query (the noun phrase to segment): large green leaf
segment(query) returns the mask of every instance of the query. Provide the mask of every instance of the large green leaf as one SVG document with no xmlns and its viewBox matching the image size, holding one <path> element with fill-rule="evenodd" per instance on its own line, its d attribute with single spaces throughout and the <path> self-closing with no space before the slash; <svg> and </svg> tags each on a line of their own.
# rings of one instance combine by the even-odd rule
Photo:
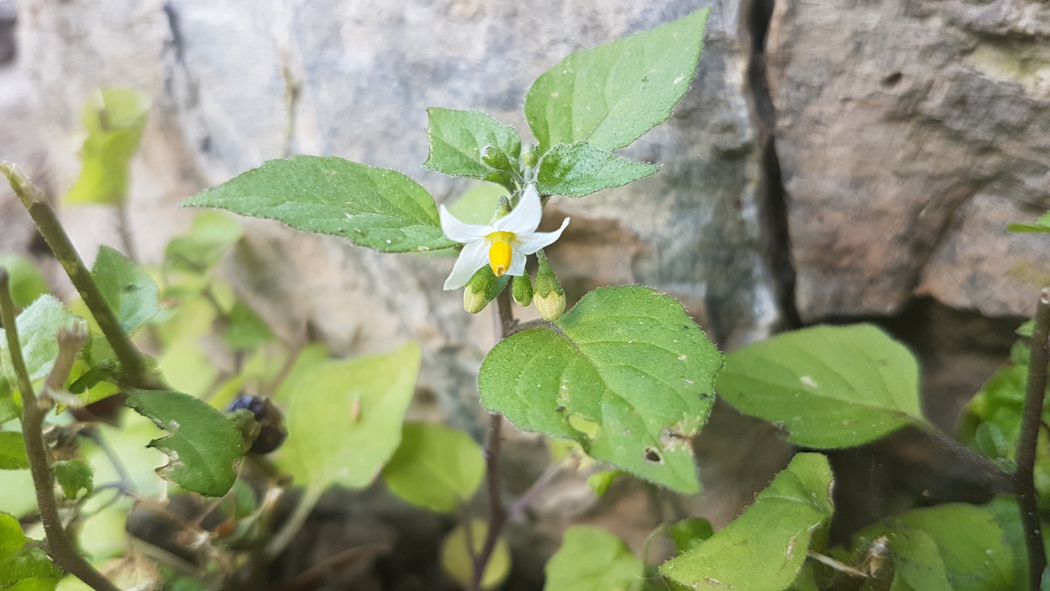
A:
<svg viewBox="0 0 1050 591">
<path fill-rule="evenodd" d="M 516 130 L 497 121 L 486 114 L 478 111 L 465 111 L 436 108 L 429 108 L 428 136 L 430 141 L 430 151 L 424 167 L 449 175 L 482 179 L 496 172 L 514 172 L 506 169 L 511 167 L 497 168 L 482 160 L 482 153 L 488 145 L 497 148 L 508 158 L 518 158 L 521 151 L 521 142 Z"/>
<path fill-rule="evenodd" d="M 985 591 L 991 589 L 1011 589 L 1014 583 L 1013 557 L 1011 549 L 1004 541 L 1004 534 L 993 514 L 979 507 L 965 504 L 947 504 L 934 507 L 918 509 L 896 516 L 862 530 L 855 535 L 853 547 L 862 547 L 881 537 L 885 537 L 895 568 L 895 577 L 899 577 L 911 588 L 919 590 Z"/>
<path fill-rule="evenodd" d="M 115 205 L 126 201 L 128 191 L 130 162 L 139 145 L 151 102 L 148 96 L 140 92 L 128 89 L 115 88 L 101 91 L 97 97 L 84 106 L 82 121 L 88 133 L 81 150 L 83 165 L 80 176 L 65 200 L 69 204 L 92 203 Z"/>
<path fill-rule="evenodd" d="M 592 457 L 611 463 L 644 478 L 682 492 L 695 493 L 699 488 L 690 441 L 706 421 L 712 402 L 712 381 L 722 362 L 720 354 L 674 299 L 642 285 L 601 288 L 586 295 L 575 307 L 551 325 L 530 329 L 507 338 L 493 348 L 483 363 L 477 383 L 484 407 L 504 414 L 520 428 L 577 440 Z"/>
<path fill-rule="evenodd" d="M 752 591 L 782 591 L 794 580 L 805 559 L 814 532 L 828 522 L 833 512 L 831 489 L 832 476 L 827 460 L 822 454 L 804 453 L 795 456 L 786 469 L 777 475 L 768 488 L 759 493 L 754 504 L 737 519 L 696 547 L 661 565 L 660 573 L 674 584 L 695 590 L 714 590 L 736 589 Z"/>
<path fill-rule="evenodd" d="M 716 391 L 741 412 L 763 418 L 783 427 L 790 441 L 799 445 L 821 448 L 849 447 L 869 442 L 908 424 L 926 424 L 920 409 L 918 364 L 910 352 L 875 326 L 862 324 L 849 326 L 822 326 L 780 334 L 766 341 L 753 344 L 728 354 L 724 371 L 718 376 Z"/>
<path fill-rule="evenodd" d="M 209 496 L 222 496 L 231 488 L 236 478 L 236 465 L 243 452 L 244 440 L 232 421 L 202 400 L 181 392 L 128 389 L 128 406 L 149 419 L 160 428 L 168 431 L 170 435 L 153 441 L 149 444 L 169 456 L 169 464 L 157 470 L 159 474 L 188 490 Z"/>
<path fill-rule="evenodd" d="M 484 473 L 484 460 L 481 450 L 471 437 L 463 432 L 437 424 L 408 422 L 403 425 L 401 443 L 382 471 L 383 477 L 391 491 L 409 502 L 441 512 L 452 512 L 472 497 L 480 484 Z"/>
<path fill-rule="evenodd" d="M 554 146 L 544 154 L 539 164 L 537 179 L 537 188 L 540 193 L 573 196 L 583 196 L 606 188 L 620 186 L 650 175 L 659 170 L 658 166 L 626 159 L 607 151 L 595 147 L 585 142 L 577 142 L 572 144 L 559 144 Z"/>
<path fill-rule="evenodd" d="M 35 381 L 44 378 L 50 373 L 59 350 L 57 339 L 58 332 L 62 327 L 70 328 L 85 321 L 64 307 L 57 299 L 49 295 L 43 295 L 16 317 L 16 324 L 23 356 L 31 380 Z M 17 377 L 14 371 L 4 328 L 0 330 L 0 369 L 4 372 L 0 376 L 0 380 L 6 380 L 12 389 L 17 389 Z"/>
<path fill-rule="evenodd" d="M 566 530 L 561 547 L 545 567 L 546 581 L 543 591 L 626 591 L 640 588 L 643 574 L 642 564 L 621 539 L 598 528 L 581 526 L 574 526 Z"/>
<path fill-rule="evenodd" d="M 152 318 L 159 310 L 158 300 L 159 292 L 155 281 L 143 270 L 116 250 L 103 245 L 99 250 L 91 273 L 108 305 L 113 309 L 124 331 L 130 335 Z"/>
<path fill-rule="evenodd" d="M 602 149 L 613 150 L 626 146 L 652 128 L 670 117 L 673 108 L 687 91 L 695 75 L 703 47 L 703 37 L 710 9 L 704 8 L 685 17 L 647 32 L 640 33 L 596 48 L 571 54 L 536 80 L 528 92 L 525 103 L 526 118 L 543 151 L 554 145 L 583 141 Z"/>
<path fill-rule="evenodd" d="M 344 237 L 356 244 L 387 252 L 426 251 L 452 247 L 456 245 L 442 234 L 436 206 L 428 192 L 412 179 L 396 171 L 371 167 L 334 157 L 296 156 L 285 160 L 272 160 L 225 183 L 187 199 L 183 205 L 197 207 L 216 207 L 247 216 L 278 220 L 298 230 Z"/>
<path fill-rule="evenodd" d="M 319 491 L 336 482 L 352 488 L 363 488 L 373 481 L 386 461 L 393 455 L 401 439 L 401 424 L 413 393 L 420 362 L 420 350 L 418 343 L 411 343 L 389 354 L 363 356 L 345 361 L 321 359 L 316 354 L 302 355 L 275 397 L 285 404 L 288 435 L 278 459 L 280 465 L 293 474 L 297 483 Z"/>
</svg>

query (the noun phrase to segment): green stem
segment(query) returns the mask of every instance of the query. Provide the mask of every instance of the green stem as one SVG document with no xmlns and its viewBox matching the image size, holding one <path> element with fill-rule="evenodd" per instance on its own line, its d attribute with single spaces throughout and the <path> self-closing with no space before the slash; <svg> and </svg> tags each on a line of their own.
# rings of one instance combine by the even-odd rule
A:
<svg viewBox="0 0 1050 591">
<path fill-rule="evenodd" d="M 264 556 L 268 562 L 274 560 L 291 542 L 299 532 L 324 492 L 324 488 L 315 485 L 311 485 L 305 489 L 293 513 L 269 542 L 265 549 Z"/>
<path fill-rule="evenodd" d="M 40 405 L 49 401 L 37 399 L 23 358 L 15 321 L 14 306 L 9 289 L 9 275 L 5 269 L 0 268 L 0 315 L 2 319 L 13 365 L 18 381 L 23 406 L 22 431 L 40 515 L 46 537 L 45 551 L 58 566 L 77 577 L 97 591 L 118 591 L 117 587 L 82 557 L 63 526 L 55 497 L 55 479 L 50 467 L 48 450 L 42 434 L 43 421 L 48 409 Z M 64 383 L 76 354 L 86 341 L 86 333 L 62 330 L 58 335 L 60 354 L 55 368 L 46 383 Z"/>
<path fill-rule="evenodd" d="M 77 252 L 54 211 L 39 188 L 35 186 L 20 168 L 9 162 L 0 162 L 0 173 L 4 174 L 28 211 L 39 231 L 80 294 L 112 348 L 123 370 L 123 381 L 129 386 L 145 389 L 159 389 L 163 387 L 150 372 L 143 356 L 122 328 L 112 308 L 108 305 L 97 284 Z"/>
<path fill-rule="evenodd" d="M 1038 505 L 1038 494 L 1034 481 L 1034 470 L 1037 454 L 1038 439 L 1042 416 L 1043 402 L 1046 390 L 1048 365 L 1050 357 L 1050 287 L 1041 291 L 1034 319 L 1035 324 L 1030 344 L 1029 370 L 1022 416 L 1021 432 L 1017 446 L 1017 469 L 1013 477 L 1024 531 L 1029 562 L 1029 586 L 1033 591 L 1040 589 L 1042 576 L 1047 564 L 1041 526 L 1041 518 Z"/>
<path fill-rule="evenodd" d="M 499 472 L 501 448 L 502 415 L 494 413 L 490 415 L 489 435 L 485 450 L 486 474 L 490 512 L 488 527 L 484 543 L 480 551 L 474 559 L 471 590 L 476 591 L 480 589 L 485 569 L 494 551 L 507 517 L 507 512 L 502 502 L 501 487 Z M 506 288 L 497 296 L 498 318 L 498 333 L 500 340 L 512 334 L 516 325 L 513 315 L 510 288 Z"/>
</svg>

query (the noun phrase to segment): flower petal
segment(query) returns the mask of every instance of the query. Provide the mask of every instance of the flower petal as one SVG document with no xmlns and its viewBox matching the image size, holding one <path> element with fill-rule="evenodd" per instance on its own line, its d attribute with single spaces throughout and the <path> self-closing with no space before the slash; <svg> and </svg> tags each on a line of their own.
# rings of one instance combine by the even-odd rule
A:
<svg viewBox="0 0 1050 591">
<path fill-rule="evenodd" d="M 449 212 L 443 204 L 439 211 L 441 225 L 443 233 L 451 240 L 462 243 L 468 243 L 483 238 L 493 231 L 492 226 L 482 225 L 468 224 L 461 221 Z"/>
<path fill-rule="evenodd" d="M 450 290 L 459 289 L 466 285 L 477 270 L 488 264 L 488 241 L 481 239 L 468 243 L 462 250 L 450 274 L 444 284 L 444 290 Z"/>
<path fill-rule="evenodd" d="M 534 233 L 539 225 L 542 215 L 542 205 L 537 191 L 534 185 L 528 185 L 520 199 L 518 205 L 507 215 L 497 220 L 492 226 L 494 230 L 512 232 L 520 238 L 526 235 Z"/>
<path fill-rule="evenodd" d="M 517 246 L 516 251 L 520 250 L 524 255 L 530 255 L 554 242 L 559 238 L 571 219 L 566 217 L 559 229 L 553 232 L 538 232 L 523 236 L 519 235 L 519 240 Z"/>
<path fill-rule="evenodd" d="M 512 252 L 512 259 L 506 274 L 512 276 L 520 276 L 525 274 L 526 254 L 515 248 Z"/>
</svg>

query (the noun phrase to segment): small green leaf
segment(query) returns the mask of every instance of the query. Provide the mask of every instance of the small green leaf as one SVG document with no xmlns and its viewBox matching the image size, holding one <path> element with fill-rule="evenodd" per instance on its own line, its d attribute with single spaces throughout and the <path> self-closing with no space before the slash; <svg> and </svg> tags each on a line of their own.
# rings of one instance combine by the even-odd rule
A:
<svg viewBox="0 0 1050 591">
<path fill-rule="evenodd" d="M 422 251 L 449 248 L 457 245 L 443 235 L 435 203 L 427 191 L 412 179 L 396 171 L 371 167 L 335 157 L 296 156 L 285 160 L 272 160 L 219 186 L 187 199 L 184 206 L 221 208 L 242 215 L 277 220 L 299 230 L 344 237 L 355 244 L 386 252 Z"/>
<path fill-rule="evenodd" d="M 437 424 L 408 422 L 403 425 L 401 443 L 382 471 L 383 477 L 391 491 L 411 503 L 429 508 L 438 512 L 451 512 L 472 497 L 480 484 L 484 473 L 484 460 L 480 448 L 466 433 Z"/>
<path fill-rule="evenodd" d="M 442 566 L 454 579 L 466 587 L 471 585 L 473 577 L 473 561 L 471 557 L 481 551 L 488 530 L 486 521 L 475 519 L 470 522 L 471 534 L 469 539 L 462 524 L 452 530 L 442 543 L 441 556 Z M 480 588 L 484 590 L 494 589 L 506 578 L 510 571 L 511 559 L 506 540 L 500 537 L 489 561 L 483 573 Z M 468 538 L 472 543 L 473 551 L 468 551 Z"/>
<path fill-rule="evenodd" d="M 606 188 L 621 186 L 659 171 L 659 166 L 629 160 L 583 142 L 577 142 L 572 144 L 559 144 L 554 146 L 544 154 L 540 162 L 537 177 L 537 188 L 540 193 L 573 196 L 583 196 Z"/>
<path fill-rule="evenodd" d="M 29 463 L 23 439 L 21 432 L 4 431 L 0 431 L 0 470 L 14 470 L 29 469 Z"/>
<path fill-rule="evenodd" d="M 621 539 L 598 528 L 582 526 L 574 526 L 566 529 L 560 550 L 548 561 L 545 569 L 546 579 L 543 591 L 606 591 L 639 589 L 642 581 L 643 571 L 642 564 Z"/>
<path fill-rule="evenodd" d="M 571 54 L 536 80 L 528 92 L 525 103 L 526 118 L 543 152 L 554 145 L 585 141 L 598 148 L 614 150 L 630 144 L 650 129 L 669 118 L 673 108 L 688 90 L 695 75 L 703 47 L 703 38 L 710 9 L 704 8 L 674 22 L 592 49 Z"/>
<path fill-rule="evenodd" d="M 50 373 L 58 354 L 57 334 L 62 327 L 70 328 L 85 321 L 68 310 L 57 299 L 50 295 L 44 295 L 37 299 L 17 317 L 16 324 L 23 356 L 31 381 L 43 379 Z M 4 329 L 0 329 L 0 368 L 3 372 L 0 376 L 0 380 L 5 380 L 12 388 L 17 389 L 17 377 L 14 370 Z"/>
<path fill-rule="evenodd" d="M 704 425 L 713 401 L 710 387 L 722 361 L 719 353 L 673 298 L 643 286 L 602 287 L 586 295 L 575 307 L 551 325 L 529 329 L 501 341 L 489 352 L 479 373 L 478 386 L 483 406 L 505 415 L 520 428 L 577 440 L 589 454 L 651 481 L 685 493 L 698 493 L 699 485 L 689 440 Z"/>
<path fill-rule="evenodd" d="M 981 507 L 986 512 L 991 515 L 1003 532 L 1003 543 L 1010 548 L 1013 561 L 1013 591 L 1029 591 L 1027 580 L 1029 565 L 1024 529 L 1020 517 L 1020 512 L 1016 498 L 1009 495 L 1000 495 Z M 1046 550 L 1050 558 L 1050 549 Z"/>
<path fill-rule="evenodd" d="M 316 353 L 303 354 L 274 397 L 287 406 L 286 421 L 288 437 L 280 451 L 278 463 L 295 477 L 296 482 L 313 489 L 322 489 L 336 482 L 352 488 L 362 488 L 371 483 L 397 448 L 401 438 L 401 425 L 413 393 L 420 362 L 420 351 L 418 343 L 410 343 L 392 353 L 359 357 L 346 361 L 319 359 Z"/>
<path fill-rule="evenodd" d="M 0 589 L 54 589 L 56 583 L 63 573 L 57 566 L 52 563 L 45 553 L 25 536 L 17 519 L 11 514 L 0 512 Z"/>
<path fill-rule="evenodd" d="M 853 547 L 863 546 L 880 537 L 886 537 L 897 573 L 914 589 L 923 590 L 983 591 L 990 589 L 1010 589 L 1014 574 L 1012 550 L 1004 543 L 1004 534 L 991 513 L 976 506 L 964 504 L 947 504 L 933 507 L 918 509 L 896 516 L 862 530 L 855 535 Z"/>
<path fill-rule="evenodd" d="M 130 89 L 113 88 L 101 91 L 95 100 L 90 101 L 84 108 L 82 121 L 88 133 L 81 150 L 83 165 L 80 176 L 65 200 L 67 204 L 80 204 L 91 203 L 113 205 L 123 204 L 127 198 L 130 172 L 130 162 L 139 145 L 151 102 L 147 95 Z"/>
<path fill-rule="evenodd" d="M 237 300 L 234 304 L 228 317 L 229 325 L 224 336 L 231 349 L 243 351 L 253 349 L 273 339 L 275 335 L 263 319 L 249 306 L 241 300 Z"/>
<path fill-rule="evenodd" d="M 92 269 L 92 274 L 107 303 L 115 311 L 122 328 L 129 334 L 133 333 L 155 315 L 159 310 L 157 285 L 147 273 L 116 250 L 103 245 L 100 248 Z"/>
<path fill-rule="evenodd" d="M 627 473 L 621 470 L 603 470 L 591 474 L 587 479 L 588 486 L 594 491 L 597 496 L 603 496 L 615 480 Z"/>
<path fill-rule="evenodd" d="M 713 529 L 710 523 L 707 519 L 697 517 L 684 519 L 677 522 L 670 527 L 669 534 L 675 546 L 676 550 L 680 553 L 684 553 L 698 546 L 708 539 L 714 534 Z"/>
<path fill-rule="evenodd" d="M 66 498 L 75 499 L 82 489 L 87 497 L 93 493 L 93 471 L 90 464 L 83 460 L 77 460 L 55 461 L 52 466 L 56 479 L 61 487 Z"/>
<path fill-rule="evenodd" d="M 908 424 L 925 424 L 919 404 L 919 381 L 918 364 L 910 352 L 875 326 L 862 324 L 849 326 L 822 326 L 785 333 L 727 354 L 725 370 L 718 376 L 716 391 L 741 412 L 766 419 L 784 428 L 790 441 L 798 445 L 820 448 L 850 447 L 869 442 Z"/>
<path fill-rule="evenodd" d="M 698 546 L 661 565 L 660 573 L 674 583 L 696 590 L 746 589 L 750 591 L 779 591 L 786 588 L 795 578 L 805 560 L 813 533 L 831 519 L 833 508 L 830 496 L 832 477 L 827 459 L 821 454 L 803 453 L 795 456 L 786 469 L 778 474 L 767 488 L 759 493 L 754 504 L 738 518 Z"/>
<path fill-rule="evenodd" d="M 236 477 L 236 464 L 240 458 L 244 442 L 235 425 L 220 412 L 198 398 L 179 392 L 129 389 L 128 406 L 149 419 L 160 428 L 168 431 L 170 435 L 153 441 L 149 444 L 169 456 L 169 464 L 157 470 L 160 475 L 186 489 L 208 496 L 220 497 L 228 492 Z"/>
<path fill-rule="evenodd" d="M 205 273 L 217 263 L 230 247 L 240 239 L 242 232 L 240 225 L 228 216 L 219 212 L 204 211 L 195 216 L 188 234 L 173 238 L 165 248 L 165 268 L 177 268 L 198 273 Z"/>
<path fill-rule="evenodd" d="M 491 222 L 501 196 L 507 196 L 508 192 L 503 186 L 485 183 L 471 188 L 465 192 L 453 203 L 448 208 L 449 212 L 465 223 L 486 225 Z"/>
<path fill-rule="evenodd" d="M 521 142 L 516 130 L 499 122 L 482 112 L 429 108 L 428 136 L 430 141 L 430 151 L 424 167 L 447 175 L 482 179 L 496 172 L 518 173 L 510 167 L 496 168 L 482 158 L 482 153 L 487 146 L 495 146 L 507 157 L 517 159 L 521 151 Z"/>
<path fill-rule="evenodd" d="M 7 270 L 9 277 L 12 299 L 15 305 L 20 308 L 25 308 L 42 295 L 48 293 L 49 289 L 46 281 L 42 274 L 30 260 L 20 255 L 12 253 L 0 253 L 0 267 Z"/>
<path fill-rule="evenodd" d="M 1002 430 L 996 423 L 989 421 L 981 423 L 977 428 L 975 434 L 975 442 L 978 449 L 988 457 L 992 459 L 996 459 L 1007 458 L 1011 451 L 1011 447 Z"/>
<path fill-rule="evenodd" d="M 1033 223 L 1012 223 L 1007 226 L 1008 231 L 1019 233 L 1050 233 L 1050 212 L 1043 215 Z"/>
</svg>

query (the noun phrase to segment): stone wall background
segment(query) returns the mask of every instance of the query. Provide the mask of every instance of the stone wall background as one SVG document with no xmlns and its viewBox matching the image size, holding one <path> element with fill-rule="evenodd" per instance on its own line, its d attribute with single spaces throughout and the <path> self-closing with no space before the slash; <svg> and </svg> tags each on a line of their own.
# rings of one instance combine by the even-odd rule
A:
<svg viewBox="0 0 1050 591">
<path fill-rule="evenodd" d="M 705 5 L 713 8 L 699 75 L 671 121 L 652 131 L 624 154 L 664 164 L 657 176 L 582 200 L 555 199 L 553 209 L 574 219 L 552 255 L 572 298 L 600 284 L 645 283 L 677 297 L 722 348 L 733 348 L 800 323 L 865 319 L 882 323 L 923 352 L 927 408 L 935 422 L 950 430 L 960 407 L 1003 358 L 1019 318 L 1032 312 L 1038 289 L 1050 280 L 1050 237 L 1006 234 L 1005 223 L 1033 218 L 1050 208 L 1050 2 L 1033 0 L 843 1 L 745 0 L 590 1 L 420 0 L 393 3 L 365 0 L 0 0 L 0 158 L 18 161 L 59 200 L 78 170 L 79 110 L 92 91 L 124 85 L 148 92 L 156 101 L 134 171 L 131 215 L 137 249 L 146 260 L 157 260 L 168 238 L 186 229 L 193 212 L 176 209 L 183 198 L 269 160 L 295 153 L 333 155 L 406 172 L 443 202 L 454 198 L 469 185 L 424 170 L 426 106 L 479 109 L 526 132 L 521 106 L 529 83 L 565 55 L 662 24 Z M 460 293 L 438 290 L 453 261 L 372 253 L 333 239 L 302 234 L 272 223 L 244 220 L 248 236 L 225 268 L 241 292 L 285 336 L 310 326 L 340 354 L 388 350 L 410 338 L 424 343 L 423 386 L 447 420 L 478 433 L 473 378 L 491 339 L 491 319 L 463 314 Z M 767 426 L 721 409 L 698 446 L 708 491 L 700 509 L 722 523 L 747 503 L 789 453 Z M 100 243 L 118 246 L 115 221 L 105 210 L 78 208 L 63 211 L 88 261 Z M 39 251 L 27 219 L 4 186 L 0 190 L 0 250 Z M 960 471 L 939 452 L 910 458 L 906 466 Z M 892 450 L 874 464 L 898 467 Z M 18 42 L 7 51 L 8 30 Z"/>
</svg>

